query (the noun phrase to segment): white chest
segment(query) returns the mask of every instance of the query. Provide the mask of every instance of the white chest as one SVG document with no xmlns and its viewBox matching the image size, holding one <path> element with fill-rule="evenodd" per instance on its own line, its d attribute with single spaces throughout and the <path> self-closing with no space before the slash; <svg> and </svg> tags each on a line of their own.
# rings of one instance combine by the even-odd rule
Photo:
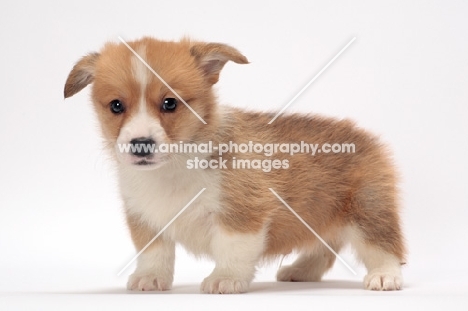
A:
<svg viewBox="0 0 468 311">
<path fill-rule="evenodd" d="M 215 170 L 189 170 L 184 167 L 175 167 L 171 164 L 152 171 L 138 171 L 131 168 L 120 167 L 119 172 L 120 190 L 125 203 L 125 207 L 130 214 L 137 216 L 144 222 L 154 229 L 155 235 L 167 224 L 204 188 L 207 188 L 194 202 L 190 204 L 184 212 L 164 231 L 163 236 L 181 244 L 195 254 L 210 254 L 210 244 L 213 230 L 214 216 L 220 209 L 220 195 L 219 186 L 221 182 L 219 173 Z"/>
</svg>

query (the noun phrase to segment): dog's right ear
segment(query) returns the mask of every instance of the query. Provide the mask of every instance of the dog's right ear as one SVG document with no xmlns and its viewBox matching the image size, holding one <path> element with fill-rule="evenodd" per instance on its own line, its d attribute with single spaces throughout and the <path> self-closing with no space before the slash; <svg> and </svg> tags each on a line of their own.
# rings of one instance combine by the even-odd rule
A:
<svg viewBox="0 0 468 311">
<path fill-rule="evenodd" d="M 75 65 L 69 74 L 64 89 L 64 99 L 72 96 L 80 91 L 89 84 L 93 82 L 94 78 L 95 70 L 96 63 L 99 57 L 99 53 L 91 53 L 81 58 Z"/>
</svg>

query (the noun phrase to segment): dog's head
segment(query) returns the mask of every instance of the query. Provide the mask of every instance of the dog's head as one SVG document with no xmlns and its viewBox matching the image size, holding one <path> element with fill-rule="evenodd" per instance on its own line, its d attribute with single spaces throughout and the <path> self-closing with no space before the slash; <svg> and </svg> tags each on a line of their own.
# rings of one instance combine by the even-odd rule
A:
<svg viewBox="0 0 468 311">
<path fill-rule="evenodd" d="M 160 144 L 196 141 L 208 137 L 214 131 L 217 121 L 216 107 L 212 87 L 218 80 L 220 72 L 227 60 L 242 64 L 248 63 L 247 59 L 235 49 L 227 45 L 216 43 L 203 43 L 184 40 L 177 42 L 160 41 L 150 38 L 145 38 L 126 44 L 107 43 L 99 53 L 93 53 L 81 58 L 71 71 L 66 82 L 64 92 L 65 98 L 71 97 L 92 82 L 92 100 L 101 125 L 102 132 L 107 143 L 112 146 L 120 162 L 139 168 L 151 169 L 156 168 L 167 162 L 167 154 L 156 153 L 152 151 Z"/>
</svg>

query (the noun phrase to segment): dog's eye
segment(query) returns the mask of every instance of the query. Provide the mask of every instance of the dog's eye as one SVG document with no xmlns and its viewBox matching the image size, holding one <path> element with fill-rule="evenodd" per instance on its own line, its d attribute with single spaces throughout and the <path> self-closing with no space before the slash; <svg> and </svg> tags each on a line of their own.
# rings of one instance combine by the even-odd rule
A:
<svg viewBox="0 0 468 311">
<path fill-rule="evenodd" d="M 111 112 L 115 114 L 119 114 L 123 113 L 125 109 L 123 103 L 119 100 L 112 100 L 110 103 L 110 108 Z"/>
<path fill-rule="evenodd" d="M 174 98 L 165 98 L 161 107 L 161 110 L 164 112 L 174 112 L 177 106 L 178 101 Z"/>
</svg>

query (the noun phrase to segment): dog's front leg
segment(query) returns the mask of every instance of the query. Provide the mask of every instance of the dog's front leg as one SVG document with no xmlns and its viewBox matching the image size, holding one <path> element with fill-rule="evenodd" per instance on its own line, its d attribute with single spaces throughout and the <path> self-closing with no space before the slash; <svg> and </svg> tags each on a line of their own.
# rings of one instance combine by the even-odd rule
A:
<svg viewBox="0 0 468 311">
<path fill-rule="evenodd" d="M 130 290 L 151 291 L 158 290 L 162 291 L 171 289 L 173 280 L 175 257 L 175 243 L 160 236 L 148 246 L 142 254 L 137 258 L 137 267 L 134 273 L 130 276 L 126 287 Z M 133 241 L 137 251 L 139 251 L 145 247 L 157 233 L 150 229 L 143 223 L 128 215 L 127 219 Z"/>
<path fill-rule="evenodd" d="M 250 283 L 254 277 L 257 263 L 263 252 L 265 243 L 265 233 L 263 230 L 253 233 L 245 233 L 228 231 L 224 228 L 218 227 L 213 235 L 211 243 L 211 252 L 216 264 L 215 269 L 201 284 L 201 291 L 205 293 L 218 293 L 223 294 L 242 293 L 247 291 Z"/>
</svg>

